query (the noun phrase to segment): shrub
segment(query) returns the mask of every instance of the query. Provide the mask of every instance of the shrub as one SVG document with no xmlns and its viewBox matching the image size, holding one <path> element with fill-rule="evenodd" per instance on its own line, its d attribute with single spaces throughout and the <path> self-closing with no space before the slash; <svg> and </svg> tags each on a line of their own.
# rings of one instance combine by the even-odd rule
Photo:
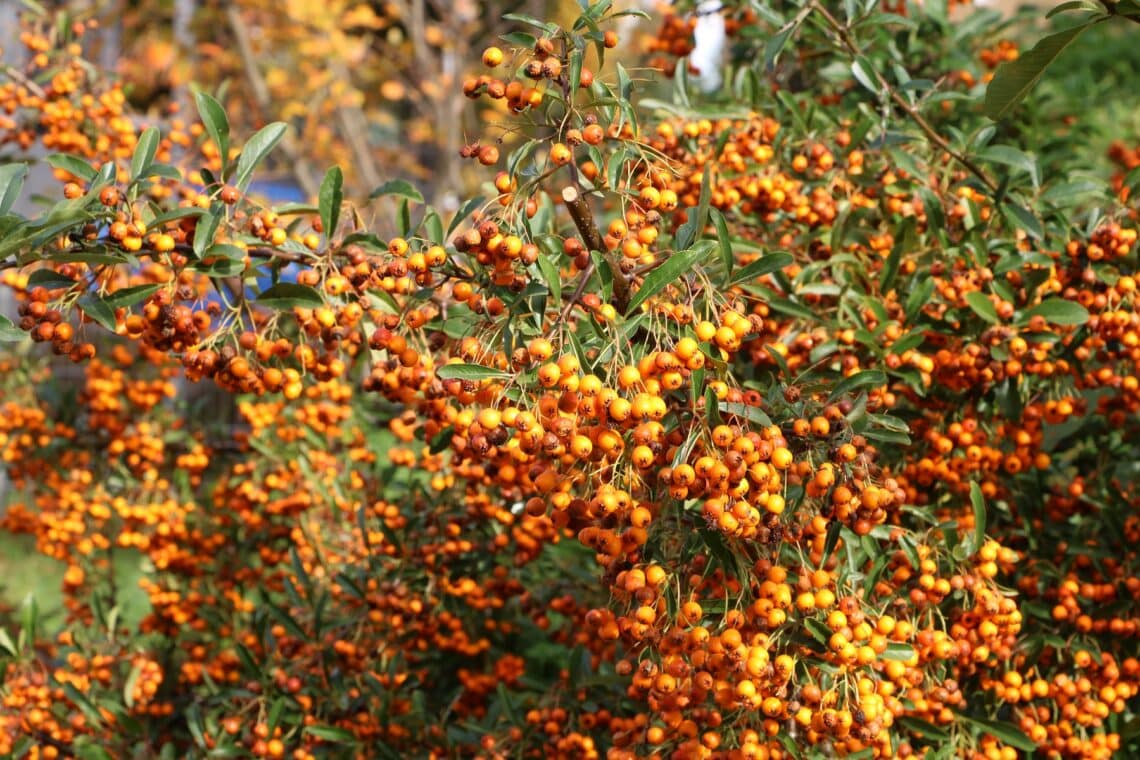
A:
<svg viewBox="0 0 1140 760">
<path fill-rule="evenodd" d="M 613 60 L 618 13 L 604 0 L 563 26 L 515 13 L 461 91 L 500 110 L 502 139 L 467 143 L 460 154 L 486 167 L 487 189 L 446 220 L 409 183 L 393 178 L 371 194 L 394 199 L 396 235 L 379 238 L 362 203 L 346 202 L 341 169 L 326 172 L 316 204 L 265 205 L 247 190 L 287 127 L 269 123 L 239 145 L 217 100 L 196 95 L 200 124 L 166 133 L 133 125 L 119 87 L 93 75 L 66 40 L 27 34 L 34 66 L 0 87 L 6 142 L 49 148 L 64 199 L 32 219 L 11 212 L 23 168 L 0 167 L 0 268 L 20 304 L 17 323 L 0 322 L 0 337 L 31 338 L 83 366 L 81 382 L 54 398 L 47 365 L 26 351 L 7 358 L 0 442 L 17 497 L 3 523 L 64 564 L 65 625 L 48 631 L 29 600 L 5 635 L 0 750 L 16 757 L 908 757 L 1104 757 L 1137 751 L 1137 415 L 1140 399 L 1133 174 L 1082 161 L 1106 127 L 1068 91 L 1049 84 L 1017 106 L 1063 44 L 1140 15 L 1130 4 L 1072 8 L 1093 31 L 1056 31 L 1023 55 L 995 12 L 941 4 L 725 4 L 730 51 L 720 92 L 696 94 L 685 58 L 677 61 L 669 101 L 644 69 Z M 179 376 L 233 392 L 241 424 L 228 426 L 177 405 Z M 658 68 L 689 52 L 688 23 L 672 15 L 648 47 Z M 135 558 L 146 605 L 128 609 L 121 557 Z M 1135 150 L 1123 141 L 1110 154 L 1128 168 Z"/>
</svg>

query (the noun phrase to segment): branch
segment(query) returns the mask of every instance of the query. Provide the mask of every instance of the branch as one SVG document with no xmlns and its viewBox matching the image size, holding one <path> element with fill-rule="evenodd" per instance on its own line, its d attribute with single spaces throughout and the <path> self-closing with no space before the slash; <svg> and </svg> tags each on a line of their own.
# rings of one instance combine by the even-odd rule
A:
<svg viewBox="0 0 1140 760">
<path fill-rule="evenodd" d="M 272 105 L 271 95 L 265 80 L 258 67 L 251 43 L 237 4 L 229 4 L 226 9 L 228 21 L 235 38 L 246 78 L 252 88 L 254 97 L 259 107 L 264 111 L 270 110 Z M 281 142 L 281 148 L 286 154 L 293 168 L 293 173 L 305 194 L 311 198 L 318 194 L 320 181 L 298 147 L 295 138 L 287 131 Z"/>
<path fill-rule="evenodd" d="M 41 86 L 15 67 L 5 64 L 0 69 L 5 75 L 17 83 L 21 85 L 38 98 L 42 99 L 46 98 L 46 92 Z"/>
<path fill-rule="evenodd" d="M 562 197 L 579 232 L 588 248 L 600 252 L 606 261 L 612 273 L 614 306 L 620 313 L 624 314 L 629 304 L 629 283 L 621 269 L 620 263 L 611 251 L 608 251 L 588 204 L 575 187 L 568 186 L 562 190 Z"/>
<path fill-rule="evenodd" d="M 935 145 L 950 156 L 976 177 L 992 192 L 997 192 L 998 186 L 972 159 L 952 148 L 949 144 L 925 119 L 913 104 L 891 86 L 889 82 L 876 70 L 871 70 L 879 85 L 890 96 L 891 100 L 903 110 Z M 853 57 L 858 58 L 863 54 L 847 27 L 842 24 L 823 6 L 813 2 L 808 6 L 815 8 L 838 37 L 841 43 Z"/>
</svg>

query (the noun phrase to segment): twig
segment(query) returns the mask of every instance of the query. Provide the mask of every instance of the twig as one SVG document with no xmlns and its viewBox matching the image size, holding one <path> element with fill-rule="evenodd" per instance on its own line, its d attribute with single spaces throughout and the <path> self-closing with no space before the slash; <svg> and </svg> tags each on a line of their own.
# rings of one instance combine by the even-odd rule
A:
<svg viewBox="0 0 1140 760">
<path fill-rule="evenodd" d="M 620 264 L 612 252 L 608 251 L 588 204 L 576 187 L 568 186 L 562 190 L 562 197 L 579 232 L 588 248 L 600 252 L 606 261 L 612 273 L 614 306 L 620 313 L 624 314 L 629 304 L 629 283 L 621 269 Z"/>
<path fill-rule="evenodd" d="M 15 67 L 5 64 L 0 68 L 6 76 L 24 87 L 37 97 L 42 99 L 46 97 L 46 92 L 41 86 Z"/>
<path fill-rule="evenodd" d="M 271 94 L 257 64 L 253 50 L 237 4 L 229 4 L 226 9 L 228 21 L 235 38 L 246 78 L 253 91 L 253 96 L 262 110 L 269 110 L 271 106 Z M 281 142 L 281 148 L 286 153 L 293 168 L 293 173 L 305 194 L 309 197 L 315 197 L 319 189 L 319 181 L 309 164 L 299 149 L 292 134 L 287 132 Z"/>
<path fill-rule="evenodd" d="M 974 162 L 967 156 L 953 149 L 945 139 L 933 128 L 910 102 L 889 84 L 882 74 L 872 69 L 874 75 L 880 88 L 888 94 L 893 102 L 902 109 L 934 144 L 974 175 L 992 192 L 998 191 L 998 185 Z M 842 24 L 824 7 L 816 1 L 809 5 L 815 8 L 851 55 L 857 58 L 862 57 L 862 52 L 847 27 Z"/>
</svg>

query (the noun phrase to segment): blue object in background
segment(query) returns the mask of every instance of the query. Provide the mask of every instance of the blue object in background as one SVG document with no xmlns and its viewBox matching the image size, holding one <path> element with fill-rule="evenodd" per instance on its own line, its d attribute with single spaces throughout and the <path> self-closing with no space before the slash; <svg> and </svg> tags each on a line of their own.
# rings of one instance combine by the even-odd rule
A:
<svg viewBox="0 0 1140 760">
<path fill-rule="evenodd" d="M 249 194 L 264 198 L 266 202 L 272 205 L 288 203 L 305 203 L 308 199 L 301 187 L 289 179 L 271 179 L 251 182 L 248 189 Z M 300 269 L 299 265 L 291 263 L 279 271 L 278 282 L 284 282 L 295 283 Z M 264 290 L 272 285 L 272 279 L 267 273 L 259 276 L 257 280 L 257 286 L 259 290 Z"/>
</svg>

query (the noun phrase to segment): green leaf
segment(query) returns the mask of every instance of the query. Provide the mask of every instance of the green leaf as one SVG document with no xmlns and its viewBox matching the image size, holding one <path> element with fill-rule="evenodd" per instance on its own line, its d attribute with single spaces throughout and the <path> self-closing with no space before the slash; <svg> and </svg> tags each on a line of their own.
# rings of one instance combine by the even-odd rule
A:
<svg viewBox="0 0 1140 760">
<path fill-rule="evenodd" d="M 719 411 L 723 413 L 745 418 L 763 427 L 770 427 L 773 423 L 769 416 L 763 411 L 760 408 L 741 403 L 731 402 L 720 402 L 718 405 Z"/>
<path fill-rule="evenodd" d="M 215 236 L 222 219 L 224 212 L 219 202 L 213 202 L 209 212 L 199 217 L 195 227 L 192 243 L 192 249 L 196 257 L 202 258 L 206 250 L 213 245 Z"/>
<path fill-rule="evenodd" d="M 1085 307 L 1078 303 L 1057 297 L 1048 299 L 1022 313 L 1019 323 L 1028 322 L 1033 316 L 1043 316 L 1048 323 L 1058 325 L 1083 325 L 1089 320 L 1089 313 Z"/>
<path fill-rule="evenodd" d="M 224 110 L 218 101 L 208 94 L 200 91 L 194 94 L 195 101 L 200 118 L 208 134 L 212 138 L 219 150 L 223 171 L 228 163 L 230 126 Z"/>
<path fill-rule="evenodd" d="M 995 307 L 990 299 L 984 294 L 978 291 L 972 291 L 965 296 L 968 306 L 980 317 L 984 320 L 993 324 L 998 324 L 1000 321 Z"/>
<path fill-rule="evenodd" d="M 699 200 L 696 209 L 689 208 L 687 220 L 677 231 L 674 240 L 677 250 L 683 250 L 689 248 L 702 232 L 707 222 L 709 205 L 711 194 L 710 165 L 706 164 L 703 172 Z"/>
<path fill-rule="evenodd" d="M 780 29 L 767 40 L 764 51 L 764 64 L 766 69 L 771 69 L 777 60 L 792 34 L 796 31 L 797 25 L 790 23 Z"/>
<path fill-rule="evenodd" d="M 77 304 L 87 316 L 111 332 L 116 331 L 116 321 L 114 309 L 102 298 L 93 293 L 86 293 L 78 299 Z"/>
<path fill-rule="evenodd" d="M 76 686 L 70 682 L 64 682 L 62 685 L 68 700 L 75 704 L 90 722 L 96 726 L 102 726 L 104 722 L 102 714 L 98 710 L 92 703 L 87 696 L 80 692 Z"/>
<path fill-rule="evenodd" d="M 325 303 L 324 298 L 315 288 L 294 283 L 280 282 L 262 292 L 256 299 L 257 303 L 276 310 L 287 310 L 295 307 L 310 308 L 319 307 Z"/>
<path fill-rule="evenodd" d="M 443 365 L 437 369 L 436 373 L 439 378 L 444 380 L 451 379 L 470 380 L 477 381 L 487 379 L 505 379 L 509 377 L 507 373 L 488 367 L 471 364 L 456 363 Z"/>
<path fill-rule="evenodd" d="M 511 32 L 499 36 L 499 38 L 513 47 L 525 48 L 531 51 L 538 40 L 535 36 L 522 32 Z"/>
<path fill-rule="evenodd" d="M 935 741 L 944 742 L 949 742 L 951 738 L 949 733 L 927 722 L 920 719 L 908 716 L 904 716 L 895 720 L 899 725 L 910 733 L 917 734 L 924 738 Z"/>
<path fill-rule="evenodd" d="M 43 287 L 49 290 L 74 287 L 78 282 L 61 274 L 52 269 L 38 269 L 29 276 L 27 286 L 29 290 L 36 287 Z"/>
<path fill-rule="evenodd" d="M 1003 63 L 997 70 L 993 79 L 987 87 L 984 105 L 985 114 L 995 121 L 1006 117 L 1036 84 L 1048 66 L 1081 34 L 1098 21 L 1092 21 L 1044 37 L 1029 51 L 1021 55 L 1014 61 Z"/>
<path fill-rule="evenodd" d="M 451 235 L 459 225 L 465 219 L 485 203 L 485 199 L 480 196 L 474 196 L 462 205 L 457 211 L 448 225 L 447 235 Z"/>
<path fill-rule="evenodd" d="M 915 232 L 916 222 L 915 217 L 910 216 L 903 219 L 896 233 L 894 243 L 881 271 L 879 289 L 879 293 L 888 293 L 893 285 L 903 253 L 914 250 L 915 242 Z"/>
<path fill-rule="evenodd" d="M 339 166 L 333 166 L 326 173 L 319 190 L 319 209 L 323 228 L 326 239 L 331 240 L 338 224 L 343 196 L 343 173 Z"/>
<path fill-rule="evenodd" d="M 239 157 L 235 172 L 234 185 L 240 192 L 244 192 L 252 178 L 253 173 L 284 136 L 287 126 L 281 122 L 273 122 L 259 130 L 247 141 Z"/>
<path fill-rule="evenodd" d="M 138 139 L 131 162 L 131 179 L 136 181 L 145 177 L 146 173 L 154 162 L 160 138 L 159 131 L 153 127 L 149 127 L 142 132 Z"/>
<path fill-rule="evenodd" d="M 423 222 L 423 226 L 428 241 L 437 245 L 444 245 L 444 235 L 442 221 L 438 213 L 433 209 L 429 208 L 425 214 Z"/>
<path fill-rule="evenodd" d="M 725 269 L 726 278 L 731 277 L 734 265 L 734 257 L 731 245 L 731 239 L 726 219 L 719 209 L 710 209 L 709 214 L 716 230 L 717 238 L 720 249 L 720 253 L 723 265 Z"/>
<path fill-rule="evenodd" d="M 968 555 L 972 555 L 985 543 L 985 536 L 987 517 L 984 497 L 977 482 L 971 482 L 970 489 L 970 497 L 974 518 L 974 530 L 971 538 L 966 548 Z"/>
<path fill-rule="evenodd" d="M 888 381 L 886 374 L 881 370 L 863 370 L 843 379 L 836 384 L 829 397 L 830 401 L 834 401 L 845 395 L 858 389 L 880 387 L 886 385 Z"/>
<path fill-rule="evenodd" d="M 1011 747 L 1028 752 L 1035 752 L 1038 746 L 1025 734 L 1015 726 L 1009 723 L 969 716 L 959 713 L 958 716 L 966 722 L 976 725 L 997 740 Z"/>
<path fill-rule="evenodd" d="M 308 734 L 323 740 L 335 743 L 352 743 L 357 741 L 356 736 L 349 731 L 345 729 L 329 726 L 311 725 L 304 728 L 304 732 Z"/>
<path fill-rule="evenodd" d="M 1033 178 L 1035 185 L 1038 181 L 1038 170 L 1036 158 L 1029 154 L 1014 147 L 1006 145 L 993 145 L 984 149 L 977 154 L 977 158 L 985 161 L 1002 164 L 1023 170 Z"/>
<path fill-rule="evenodd" d="M 825 565 L 838 544 L 839 538 L 843 523 L 837 520 L 834 520 L 828 524 L 827 532 L 825 536 L 825 542 L 822 553 L 821 566 Z"/>
<path fill-rule="evenodd" d="M 561 277 L 557 266 L 545 252 L 540 252 L 537 259 L 538 268 L 544 281 L 550 292 L 553 299 L 552 306 L 557 307 L 561 301 Z"/>
<path fill-rule="evenodd" d="M 0 627 L 0 650 L 7 652 L 10 656 L 15 656 L 19 654 L 19 649 L 13 641 L 7 631 Z"/>
<path fill-rule="evenodd" d="M 865 58 L 859 57 L 854 60 L 851 65 L 851 71 L 856 80 L 866 89 L 877 95 L 881 95 L 881 89 L 879 85 L 872 66 Z"/>
<path fill-rule="evenodd" d="M 66 171 L 85 182 L 90 183 L 96 178 L 97 174 L 96 170 L 87 162 L 74 156 L 60 153 L 49 156 L 46 160 L 51 167 Z"/>
<path fill-rule="evenodd" d="M 384 183 L 372 191 L 369 195 L 369 201 L 387 195 L 394 195 L 416 203 L 424 204 L 424 197 L 410 182 L 400 179 L 395 179 Z"/>
<path fill-rule="evenodd" d="M 149 284 L 122 288 L 107 296 L 102 300 L 113 309 L 115 308 L 132 306 L 142 301 L 160 289 L 161 284 Z"/>
<path fill-rule="evenodd" d="M 794 263 L 794 259 L 791 254 L 783 251 L 775 251 L 762 255 L 759 259 L 736 271 L 729 283 L 730 285 L 749 282 L 782 269 Z"/>
<path fill-rule="evenodd" d="M 0 217 L 8 213 L 19 196 L 22 189 L 27 172 L 27 165 L 20 163 L 13 163 L 0 166 Z"/>
<path fill-rule="evenodd" d="M 1001 203 L 1001 210 L 1015 227 L 1024 231 L 1031 237 L 1041 241 L 1044 237 L 1044 229 L 1042 223 L 1032 211 L 1026 207 L 1015 203 Z"/>
<path fill-rule="evenodd" d="M 627 310 L 627 314 L 633 314 L 646 301 L 680 278 L 685 273 L 691 269 L 710 252 L 715 243 L 708 241 L 703 241 L 699 245 L 689 250 L 676 252 L 667 259 L 659 266 L 647 274 L 642 285 L 635 295 L 631 298 Z"/>
<path fill-rule="evenodd" d="M 136 662 L 132 667 L 125 682 L 123 689 L 123 695 L 124 703 L 128 709 L 134 708 L 134 691 L 142 672 L 142 662 Z"/>
<path fill-rule="evenodd" d="M 23 340 L 27 337 L 27 333 L 21 330 L 15 325 L 6 316 L 0 315 L 0 342 L 19 342 Z"/>
<path fill-rule="evenodd" d="M 896 642 L 888 642 L 886 650 L 879 656 L 883 659 L 889 660 L 904 661 L 910 660 L 916 653 L 914 648 L 908 644 Z"/>
</svg>

